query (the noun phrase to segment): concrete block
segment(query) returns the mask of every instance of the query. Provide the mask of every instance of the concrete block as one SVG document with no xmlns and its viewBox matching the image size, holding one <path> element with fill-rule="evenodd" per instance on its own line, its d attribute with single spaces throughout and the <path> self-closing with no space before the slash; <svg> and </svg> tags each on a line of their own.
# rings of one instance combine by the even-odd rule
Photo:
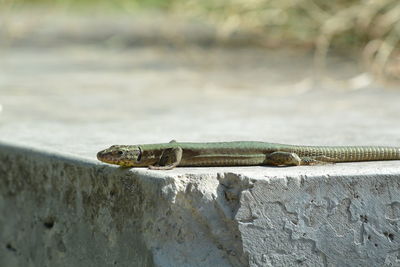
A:
<svg viewBox="0 0 400 267">
<path fill-rule="evenodd" d="M 1 144 L 0 149 L 0 266 L 366 266 L 400 266 L 400 238 L 398 222 L 400 218 L 400 172 L 395 162 L 383 162 L 304 167 L 277 168 L 267 167 L 205 168 L 180 168 L 170 171 L 153 171 L 145 169 L 124 169 L 86 160 L 11 145 Z"/>
</svg>

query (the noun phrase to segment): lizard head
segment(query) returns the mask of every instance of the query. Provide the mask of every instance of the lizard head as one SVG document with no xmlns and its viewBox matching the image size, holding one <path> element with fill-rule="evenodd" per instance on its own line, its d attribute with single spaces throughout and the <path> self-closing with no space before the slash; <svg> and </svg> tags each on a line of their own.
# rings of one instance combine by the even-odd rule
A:
<svg viewBox="0 0 400 267">
<path fill-rule="evenodd" d="M 97 158 L 101 161 L 107 163 L 114 164 L 126 167 L 140 166 L 140 163 L 142 155 L 142 151 L 139 146 L 125 145 L 114 145 L 110 147 L 97 153 Z"/>
</svg>

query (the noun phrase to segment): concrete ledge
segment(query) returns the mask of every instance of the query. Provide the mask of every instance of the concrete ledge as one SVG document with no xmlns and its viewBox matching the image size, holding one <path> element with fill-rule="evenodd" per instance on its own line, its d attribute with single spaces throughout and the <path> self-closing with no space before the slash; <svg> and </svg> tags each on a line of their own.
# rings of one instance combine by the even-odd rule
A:
<svg viewBox="0 0 400 267">
<path fill-rule="evenodd" d="M 353 164 L 339 164 L 332 166 L 281 168 L 258 167 L 252 168 L 182 168 L 171 171 L 151 171 L 144 169 L 122 169 L 90 161 L 2 144 L 0 148 L 0 266 L 263 266 L 366 266 L 396 266 L 400 264 L 400 237 L 398 223 L 400 216 L 400 171 L 397 162 L 384 162 Z"/>
</svg>

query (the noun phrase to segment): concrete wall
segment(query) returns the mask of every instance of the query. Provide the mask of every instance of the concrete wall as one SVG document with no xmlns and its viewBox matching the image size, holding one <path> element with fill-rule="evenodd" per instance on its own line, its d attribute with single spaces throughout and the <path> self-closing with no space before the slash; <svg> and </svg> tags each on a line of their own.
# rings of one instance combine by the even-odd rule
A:
<svg viewBox="0 0 400 267">
<path fill-rule="evenodd" d="M 400 238 L 398 224 L 400 217 L 400 171 L 386 163 L 375 165 L 369 163 L 336 165 L 328 167 L 278 168 L 259 167 L 253 168 L 178 169 L 174 171 L 129 170 L 53 154 L 2 144 L 0 150 L 0 266 L 366 266 L 400 266 Z"/>
</svg>

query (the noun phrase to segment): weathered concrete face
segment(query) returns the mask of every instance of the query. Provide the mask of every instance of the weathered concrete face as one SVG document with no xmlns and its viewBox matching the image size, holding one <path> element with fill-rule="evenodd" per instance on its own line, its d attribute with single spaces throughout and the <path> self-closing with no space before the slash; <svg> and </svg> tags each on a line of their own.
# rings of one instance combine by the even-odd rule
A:
<svg viewBox="0 0 400 267">
<path fill-rule="evenodd" d="M 203 168 L 178 168 L 172 173 L 142 169 L 132 170 L 101 165 L 19 148 L 2 144 L 0 148 L 0 229 L 0 266 L 244 266 L 361 266 L 366 265 L 379 266 L 385 264 L 396 266 L 399 262 L 400 237 L 397 222 L 400 217 L 400 171 L 389 162 L 349 164 L 340 164 L 328 167 L 323 166 L 285 168 L 262 167 L 246 168 L 219 168 L 214 174 Z"/>
<path fill-rule="evenodd" d="M 141 171 L 137 172 L 121 168 L 117 168 L 50 155 L 10 146 L 2 145 L 0 149 L 0 227 L 0 266 L 154 266 L 210 266 L 216 264 L 220 266 L 240 266 L 247 263 L 235 221 L 220 216 L 215 200 L 217 196 L 218 180 L 209 176 L 183 177 L 166 177 L 158 172 Z"/>
<path fill-rule="evenodd" d="M 111 172 L 106 168 L 33 152 L 2 147 L 0 151 L 0 238 L 1 242 L 0 255 L 0 266 L 153 266 L 153 258 L 143 239 L 142 228 L 143 209 L 142 188 L 135 182 L 134 175 L 127 176 L 123 171 Z"/>
<path fill-rule="evenodd" d="M 310 176 L 306 175 L 269 177 L 265 180 L 253 181 L 249 190 L 243 191 L 240 200 L 240 207 L 234 219 L 239 222 L 239 228 L 243 241 L 244 250 L 249 252 L 249 263 L 254 266 L 375 266 L 396 266 L 400 264 L 400 248 L 399 229 L 397 223 L 400 217 L 399 203 L 400 197 L 400 174 L 398 170 L 387 170 L 386 174 L 368 175 L 353 173 L 345 174 L 338 168 L 340 172 L 334 171 L 324 175 Z M 228 177 L 226 182 L 231 183 L 237 177 Z"/>
</svg>

